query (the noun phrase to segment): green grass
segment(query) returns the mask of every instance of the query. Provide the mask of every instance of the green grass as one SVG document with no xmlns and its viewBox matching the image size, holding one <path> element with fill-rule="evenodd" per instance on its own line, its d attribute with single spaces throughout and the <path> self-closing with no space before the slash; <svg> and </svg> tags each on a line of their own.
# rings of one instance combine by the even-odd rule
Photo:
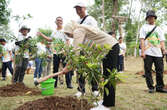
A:
<svg viewBox="0 0 167 110">
<path fill-rule="evenodd" d="M 133 65 L 128 63 L 132 61 L 131 60 L 128 62 L 126 62 L 126 73 L 127 74 L 123 73 L 128 77 L 124 78 L 124 82 L 117 85 L 116 94 L 116 107 L 112 108 L 114 110 L 167 110 L 167 94 L 159 93 L 155 93 L 151 94 L 147 92 L 147 88 L 145 83 L 145 79 L 140 76 L 135 74 L 135 70 L 131 70 L 129 69 L 130 67 L 129 66 Z M 44 98 L 46 96 L 39 95 L 37 96 L 26 96 L 6 97 L 0 97 L 0 110 L 12 110 L 16 108 L 26 102 L 29 101 L 35 100 L 40 98 Z M 60 96 L 73 96 L 77 91 L 77 85 L 75 82 L 75 76 L 73 79 L 73 84 L 74 88 L 72 89 L 67 89 L 65 84 L 63 85 L 58 85 L 58 88 L 55 89 L 55 94 L 53 95 Z M 31 75 L 26 75 L 24 80 L 26 85 L 32 88 L 35 88 L 33 84 L 33 76 Z M 10 83 L 10 78 L 11 80 L 10 76 L 6 82 L 2 81 L 0 81 L 0 87 Z M 167 82 L 167 77 L 165 74 L 164 77 L 165 85 Z M 88 90 L 86 98 L 88 96 L 90 92 Z M 138 59 L 134 60 L 138 62 Z M 133 58 L 133 63 L 135 63 Z M 155 81 L 155 76 L 154 78 L 154 83 Z M 140 65 L 136 65 L 137 67 Z M 128 64 L 128 68 L 127 66 Z"/>
</svg>

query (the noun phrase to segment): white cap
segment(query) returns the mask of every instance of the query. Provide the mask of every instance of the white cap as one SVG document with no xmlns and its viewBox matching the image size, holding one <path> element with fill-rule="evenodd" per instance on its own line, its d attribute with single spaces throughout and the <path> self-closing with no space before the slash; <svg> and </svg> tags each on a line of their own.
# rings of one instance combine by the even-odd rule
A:
<svg viewBox="0 0 167 110">
<path fill-rule="evenodd" d="M 82 2 L 77 3 L 74 7 L 75 9 L 78 5 L 78 7 L 86 7 L 86 5 Z"/>
</svg>

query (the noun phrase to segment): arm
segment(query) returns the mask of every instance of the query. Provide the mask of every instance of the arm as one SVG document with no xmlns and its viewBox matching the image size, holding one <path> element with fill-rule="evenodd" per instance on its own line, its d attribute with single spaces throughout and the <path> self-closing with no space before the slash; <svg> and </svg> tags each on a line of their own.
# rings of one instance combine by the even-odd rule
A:
<svg viewBox="0 0 167 110">
<path fill-rule="evenodd" d="M 160 42 L 162 53 L 164 56 L 166 54 L 165 43 L 166 42 L 162 41 Z"/>
<path fill-rule="evenodd" d="M 39 79 L 35 81 L 34 82 L 34 83 L 36 86 L 42 82 L 48 80 L 48 79 L 53 77 L 56 76 L 63 74 L 67 74 L 68 72 L 72 70 L 73 69 L 68 69 L 68 63 L 63 69 L 62 71 L 52 74 L 49 75 Z"/>
<path fill-rule="evenodd" d="M 54 41 L 49 37 L 40 32 L 37 32 L 37 35 L 42 37 L 48 41 L 51 42 Z"/>
<path fill-rule="evenodd" d="M 11 60 L 12 61 L 13 61 L 12 52 L 13 51 L 9 51 L 10 56 Z"/>
<path fill-rule="evenodd" d="M 145 49 L 144 38 L 142 38 L 140 39 L 141 45 L 141 57 L 144 58 L 145 58 L 145 53 L 144 55 Z"/>
</svg>

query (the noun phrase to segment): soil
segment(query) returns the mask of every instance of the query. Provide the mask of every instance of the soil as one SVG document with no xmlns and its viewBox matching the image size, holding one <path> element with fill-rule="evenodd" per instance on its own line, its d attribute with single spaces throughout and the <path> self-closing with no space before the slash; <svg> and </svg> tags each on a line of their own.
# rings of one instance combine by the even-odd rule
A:
<svg viewBox="0 0 167 110">
<path fill-rule="evenodd" d="M 14 110 L 90 110 L 90 108 L 94 107 L 92 106 L 88 103 L 86 99 L 82 99 L 80 100 L 76 98 L 72 97 L 64 97 L 52 96 L 50 97 L 45 97 L 44 99 L 40 99 L 33 101 L 27 102 L 23 105 L 19 107 L 16 109 Z"/>
<path fill-rule="evenodd" d="M 18 83 L 14 84 L 8 85 L 1 87 L 0 88 L 0 96 L 3 97 L 10 97 L 17 96 L 20 95 L 18 96 L 29 95 L 40 95 L 41 93 L 39 89 L 35 88 L 30 88 L 26 87 L 23 83 Z"/>
</svg>

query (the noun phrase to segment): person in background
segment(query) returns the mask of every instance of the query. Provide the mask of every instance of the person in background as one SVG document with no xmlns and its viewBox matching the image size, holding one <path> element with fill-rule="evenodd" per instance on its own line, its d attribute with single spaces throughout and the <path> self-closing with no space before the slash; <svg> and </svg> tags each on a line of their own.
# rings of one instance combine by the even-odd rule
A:
<svg viewBox="0 0 167 110">
<path fill-rule="evenodd" d="M 32 67 L 33 65 L 33 61 L 32 60 L 28 62 L 27 71 L 26 69 L 26 74 L 30 74 L 31 72 Z"/>
<path fill-rule="evenodd" d="M 126 45 L 123 41 L 123 38 L 121 37 L 119 37 L 119 41 L 120 51 L 118 58 L 118 64 L 117 62 L 118 66 L 117 64 L 117 69 L 119 73 L 123 73 L 124 69 L 124 58 L 126 50 Z"/>
<path fill-rule="evenodd" d="M 16 68 L 13 78 L 14 76 L 13 81 L 15 83 L 20 82 L 18 83 L 23 83 L 25 72 L 27 68 L 28 64 L 29 56 L 29 51 L 30 51 L 27 45 L 26 46 L 27 41 L 32 37 L 28 36 L 29 31 L 30 33 L 30 28 L 27 27 L 27 26 L 23 26 L 19 29 L 20 35 L 18 37 L 16 42 L 15 43 L 16 47 L 15 48 L 15 67 L 16 65 L 15 69 Z"/>
<path fill-rule="evenodd" d="M 97 22 L 92 16 L 88 15 L 87 16 L 86 9 L 86 5 L 82 2 L 77 3 L 74 7 L 76 10 L 77 15 L 80 17 L 77 21 L 77 23 L 81 24 L 82 25 L 87 25 L 95 27 L 97 27 Z M 78 91 L 75 95 L 75 96 L 80 97 L 80 96 L 85 94 L 85 79 L 82 75 L 80 77 L 79 75 L 78 81 L 78 85 L 79 83 L 77 90 L 78 88 Z M 92 81 L 92 91 L 94 96 L 98 96 L 99 92 L 98 91 L 98 87 L 97 83 L 94 82 L 96 81 Z M 84 42 L 83 40 L 84 44 L 88 44 L 88 46 L 92 45 L 93 43 L 93 41 L 85 37 Z"/>
<path fill-rule="evenodd" d="M 51 46 L 51 42 L 47 42 L 46 46 L 46 50 L 47 58 L 45 59 L 46 63 L 46 65 L 44 65 L 43 70 L 42 74 L 43 72 L 43 76 L 46 76 L 50 74 L 51 72 L 51 64 L 53 55 L 51 54 L 53 54 L 52 51 Z"/>
<path fill-rule="evenodd" d="M 40 32 L 36 33 L 45 39 L 49 42 L 53 42 L 54 43 L 53 47 L 54 45 L 53 56 L 53 73 L 54 73 L 58 72 L 59 68 L 59 66 L 60 62 L 64 63 L 64 66 L 66 62 L 65 61 L 64 56 L 61 56 L 63 55 L 57 52 L 61 50 L 58 45 L 59 45 L 59 42 L 63 42 L 66 43 L 66 38 L 68 37 L 64 34 L 63 29 L 63 18 L 59 16 L 60 17 L 57 17 L 55 22 L 57 26 L 56 31 L 52 33 L 51 37 L 47 36 L 46 36 Z M 71 73 L 67 74 L 66 75 L 66 82 L 67 88 L 71 89 L 73 88 L 71 82 Z M 54 77 L 55 81 L 56 79 L 54 87 L 56 88 L 57 86 L 58 80 L 58 76 Z"/>
<path fill-rule="evenodd" d="M 109 32 L 108 33 L 108 34 L 117 39 L 116 36 L 115 32 L 111 32 L 113 31 Z"/>
<path fill-rule="evenodd" d="M 0 39 L 0 43 L 2 46 L 2 51 L 1 55 L 2 59 L 2 80 L 5 81 L 6 79 L 6 72 L 7 68 L 8 68 L 12 76 L 13 74 L 12 62 L 13 60 L 12 55 L 12 51 L 9 45 L 8 46 L 5 39 Z"/>
<path fill-rule="evenodd" d="M 46 52 L 46 47 L 44 43 L 43 42 L 39 42 L 35 45 L 37 46 L 37 51 L 35 61 L 35 66 L 34 77 L 34 81 L 38 79 L 36 78 L 40 78 L 43 70 L 43 65 L 42 65 L 44 58 L 42 58 L 43 54 L 47 53 Z"/>
<path fill-rule="evenodd" d="M 157 17 L 155 13 L 156 12 L 152 10 L 148 10 L 146 14 L 146 18 L 147 24 L 145 24 L 141 27 L 140 31 L 140 35 L 141 49 L 141 57 L 143 58 L 144 62 L 144 66 L 146 82 L 148 88 L 148 92 L 150 93 L 154 93 L 156 90 L 156 92 L 167 93 L 167 89 L 164 88 L 163 74 L 164 70 L 163 55 L 164 54 L 166 53 L 165 46 L 165 40 L 164 33 L 160 27 L 155 24 Z M 152 65 L 154 62 L 156 74 L 156 84 L 155 86 L 153 85 L 152 72 Z M 147 38 L 146 37 L 148 33 L 149 33 L 152 32 Z"/>
</svg>

